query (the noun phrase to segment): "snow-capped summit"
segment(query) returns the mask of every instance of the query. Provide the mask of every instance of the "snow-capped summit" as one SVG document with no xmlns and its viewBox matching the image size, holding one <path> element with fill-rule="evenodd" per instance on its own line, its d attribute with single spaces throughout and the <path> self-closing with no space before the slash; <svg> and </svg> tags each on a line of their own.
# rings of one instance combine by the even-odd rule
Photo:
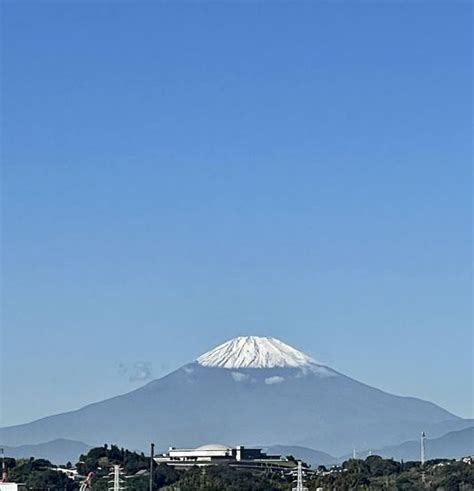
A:
<svg viewBox="0 0 474 491">
<path fill-rule="evenodd" d="M 275 338 L 271 337 L 247 336 L 241 336 L 232 339 L 201 355 L 197 360 L 200 365 L 208 367 L 216 367 L 232 369 L 245 368 L 263 368 L 286 367 L 302 367 L 315 364 L 314 360 L 305 354 Z"/>
</svg>

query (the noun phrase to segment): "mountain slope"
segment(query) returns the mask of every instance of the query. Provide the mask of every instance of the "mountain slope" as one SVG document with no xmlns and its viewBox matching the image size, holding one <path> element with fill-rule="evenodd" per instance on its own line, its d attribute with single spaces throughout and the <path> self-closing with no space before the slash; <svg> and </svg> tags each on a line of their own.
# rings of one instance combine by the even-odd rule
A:
<svg viewBox="0 0 474 491">
<path fill-rule="evenodd" d="M 87 406 L 79 410 L 45 418 L 31 423 L 0 429 L 0 441 L 9 445 L 19 445 L 61 438 L 85 441 L 94 445 L 114 442 L 128 447 L 145 449 L 152 440 L 161 448 L 169 446 L 192 446 L 216 441 L 231 444 L 248 444 L 258 441 L 273 444 L 282 444 L 315 447 L 331 454 L 341 455 L 353 448 L 376 448 L 409 440 L 423 430 L 434 436 L 443 435 L 448 424 L 450 430 L 465 427 L 467 423 L 434 404 L 414 398 L 395 396 L 365 385 L 313 361 L 293 348 L 289 351 L 285 345 L 275 353 L 275 344 L 254 337 L 246 342 L 235 342 L 243 349 L 229 352 L 219 349 L 220 356 L 212 353 L 130 393 Z M 260 368 L 240 368 L 243 360 L 256 360 Z M 256 344 L 258 349 L 245 354 L 246 348 Z M 203 366 L 204 360 L 210 360 L 218 366 Z M 270 344 L 272 356 L 261 355 L 268 352 Z M 275 366 L 275 360 L 280 360 L 283 366 Z M 287 366 L 296 359 L 297 366 Z M 228 363 L 226 368 L 220 367 L 222 363 Z"/>
<path fill-rule="evenodd" d="M 336 464 L 339 460 L 335 457 L 324 452 L 305 447 L 297 446 L 275 445 L 262 448 L 267 454 L 287 456 L 291 455 L 297 459 L 309 464 L 314 468 L 320 465 L 330 466 Z"/>
</svg>

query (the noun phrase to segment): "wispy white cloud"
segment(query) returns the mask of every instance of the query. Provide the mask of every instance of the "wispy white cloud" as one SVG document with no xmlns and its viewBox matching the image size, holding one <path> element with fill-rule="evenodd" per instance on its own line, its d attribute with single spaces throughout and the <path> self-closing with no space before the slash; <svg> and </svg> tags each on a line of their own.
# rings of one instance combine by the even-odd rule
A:
<svg viewBox="0 0 474 491">
<path fill-rule="evenodd" d="M 272 376 L 274 377 L 269 377 L 265 379 L 265 384 L 270 385 L 281 383 L 285 380 L 285 378 L 280 376 Z"/>
<path fill-rule="evenodd" d="M 127 364 L 123 362 L 119 362 L 118 367 L 118 371 L 121 376 L 127 376 L 130 382 L 141 382 L 153 379 L 153 373 L 152 366 L 151 362 L 143 361 L 138 361 L 131 364 Z"/>
<path fill-rule="evenodd" d="M 231 372 L 231 375 L 235 382 L 241 382 L 246 380 L 250 377 L 249 376 L 243 373 L 237 372 Z"/>
</svg>

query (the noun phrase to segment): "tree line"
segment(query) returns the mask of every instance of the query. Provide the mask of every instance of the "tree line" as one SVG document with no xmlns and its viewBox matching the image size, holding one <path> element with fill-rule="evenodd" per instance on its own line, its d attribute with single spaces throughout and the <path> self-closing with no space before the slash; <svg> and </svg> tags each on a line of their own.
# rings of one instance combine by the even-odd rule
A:
<svg viewBox="0 0 474 491">
<path fill-rule="evenodd" d="M 422 465 L 418 462 L 399 462 L 377 456 L 371 456 L 364 459 L 350 459 L 330 469 L 320 466 L 312 471 L 306 466 L 305 485 L 309 491 L 315 491 L 320 488 L 326 491 L 383 491 L 467 491 L 474 490 L 474 466 L 466 462 L 445 459 L 431 460 Z M 269 470 L 252 470 L 238 469 L 225 465 L 219 465 L 201 468 L 195 467 L 188 470 L 177 470 L 164 464 L 154 465 L 152 480 L 154 491 L 270 491 L 291 490 L 293 478 L 290 472 L 276 472 Z M 81 455 L 75 467 L 80 476 L 92 475 L 91 485 L 92 491 L 106 491 L 111 485 L 109 481 L 109 472 L 114 465 L 119 465 L 123 470 L 124 485 L 128 491 L 149 491 L 149 480 L 150 458 L 143 453 L 132 451 L 113 445 L 105 445 L 90 450 L 87 454 Z M 5 463 L 8 471 L 9 481 L 25 484 L 29 491 L 78 491 L 82 477 L 72 480 L 64 472 L 58 471 L 52 463 L 44 459 L 32 459 L 18 459 L 6 458 Z M 73 468 L 72 464 L 68 463 L 66 467 Z"/>
</svg>

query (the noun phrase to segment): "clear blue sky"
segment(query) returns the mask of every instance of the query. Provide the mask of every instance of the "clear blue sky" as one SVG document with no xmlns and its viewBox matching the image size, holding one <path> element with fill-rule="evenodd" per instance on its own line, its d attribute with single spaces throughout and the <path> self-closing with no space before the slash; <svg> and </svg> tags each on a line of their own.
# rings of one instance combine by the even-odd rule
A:
<svg viewBox="0 0 474 491">
<path fill-rule="evenodd" d="M 2 2 L 3 58 L 3 231 L 2 424 L 14 424 L 70 409 L 136 388 L 149 369 L 158 378 L 227 339 L 240 334 L 275 335 L 347 375 L 391 392 L 427 398 L 460 415 L 472 416 L 471 231 L 471 26 L 471 2 L 445 1 L 257 2 Z"/>
</svg>

